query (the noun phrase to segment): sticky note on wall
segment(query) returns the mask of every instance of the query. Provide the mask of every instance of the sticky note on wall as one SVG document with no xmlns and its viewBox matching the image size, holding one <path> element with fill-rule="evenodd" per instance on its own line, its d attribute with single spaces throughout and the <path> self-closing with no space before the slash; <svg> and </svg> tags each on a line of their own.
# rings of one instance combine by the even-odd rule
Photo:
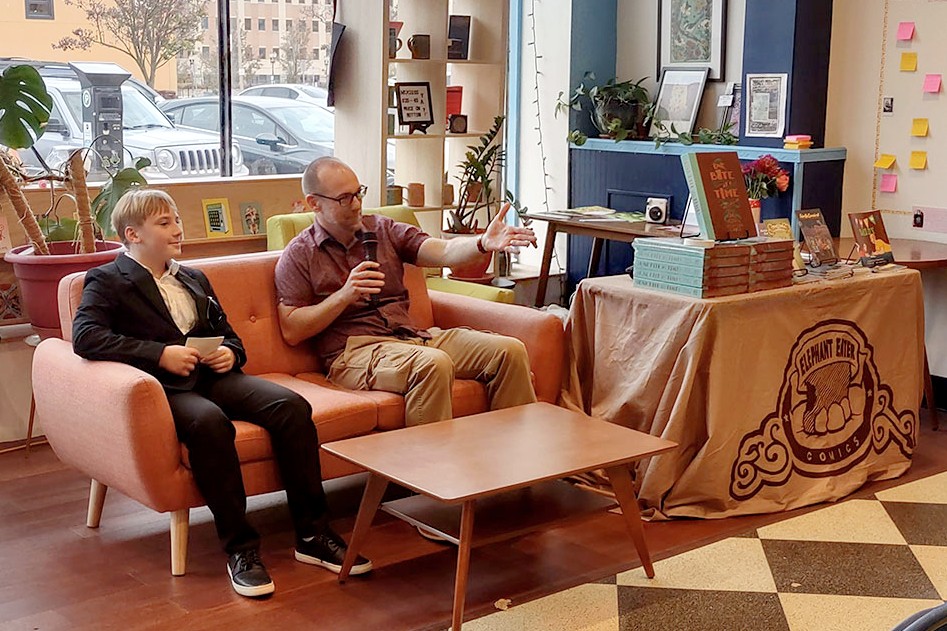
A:
<svg viewBox="0 0 947 631">
<path fill-rule="evenodd" d="M 895 164 L 896 158 L 893 154 L 881 154 L 877 160 L 874 164 L 874 167 L 877 168 L 889 169 Z"/>
<path fill-rule="evenodd" d="M 941 91 L 942 79 L 942 74 L 926 74 L 924 84 L 924 93 L 938 93 Z"/>
<path fill-rule="evenodd" d="M 927 163 L 927 151 L 913 151 L 911 153 L 909 165 L 911 169 L 920 170 L 926 169 Z"/>
<path fill-rule="evenodd" d="M 917 68 L 918 56 L 916 52 L 903 52 L 901 55 L 900 70 L 904 72 L 914 72 Z"/>
<path fill-rule="evenodd" d="M 915 22 L 911 21 L 899 22 L 897 34 L 897 39 L 900 41 L 907 41 L 913 39 L 915 28 Z"/>
<path fill-rule="evenodd" d="M 925 137 L 928 135 L 929 127 L 929 122 L 927 118 L 914 118 L 912 124 L 912 128 L 911 135 L 917 137 Z"/>
<path fill-rule="evenodd" d="M 881 176 L 880 191 L 890 193 L 896 192 L 897 188 L 898 178 L 897 174 L 884 174 Z"/>
</svg>

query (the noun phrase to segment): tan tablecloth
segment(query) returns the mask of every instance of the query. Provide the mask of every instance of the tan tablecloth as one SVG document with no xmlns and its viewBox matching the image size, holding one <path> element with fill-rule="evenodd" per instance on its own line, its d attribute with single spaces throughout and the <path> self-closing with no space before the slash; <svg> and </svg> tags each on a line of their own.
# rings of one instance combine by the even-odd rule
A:
<svg viewBox="0 0 947 631">
<path fill-rule="evenodd" d="M 869 480 L 894 478 L 907 471 L 916 441 L 923 366 L 923 298 L 919 272 L 902 270 L 720 299 L 702 300 L 637 288 L 627 276 L 587 279 L 580 284 L 568 321 L 570 362 L 562 397 L 565 406 L 680 443 L 679 450 L 638 463 L 639 497 L 653 518 L 687 516 L 704 518 L 780 511 L 846 496 Z"/>
</svg>

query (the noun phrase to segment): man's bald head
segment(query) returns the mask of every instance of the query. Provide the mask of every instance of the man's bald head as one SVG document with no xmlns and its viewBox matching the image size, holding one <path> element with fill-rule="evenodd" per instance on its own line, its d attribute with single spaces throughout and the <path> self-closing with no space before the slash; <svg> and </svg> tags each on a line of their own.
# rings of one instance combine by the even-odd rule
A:
<svg viewBox="0 0 947 631">
<path fill-rule="evenodd" d="M 315 193 L 324 193 L 323 183 L 322 179 L 327 169 L 350 169 L 346 163 L 339 159 L 331 156 L 324 156 L 314 160 L 309 164 L 304 173 L 302 179 L 302 190 L 305 196 Z"/>
</svg>

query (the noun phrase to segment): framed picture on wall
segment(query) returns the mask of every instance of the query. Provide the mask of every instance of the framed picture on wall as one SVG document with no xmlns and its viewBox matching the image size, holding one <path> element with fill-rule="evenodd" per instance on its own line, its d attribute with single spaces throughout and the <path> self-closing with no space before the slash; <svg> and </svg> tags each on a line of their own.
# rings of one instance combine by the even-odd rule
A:
<svg viewBox="0 0 947 631">
<path fill-rule="evenodd" d="M 746 74 L 745 118 L 746 124 L 745 137 L 770 137 L 781 138 L 784 134 L 787 93 L 788 74 Z"/>
<path fill-rule="evenodd" d="M 650 136 L 655 137 L 663 131 L 671 131 L 672 125 L 676 133 L 692 133 L 695 124 L 708 73 L 708 68 L 693 68 L 691 69 L 665 69 L 662 75 L 650 131 Z"/>
<path fill-rule="evenodd" d="M 726 0 L 659 0 L 658 11 L 658 74 L 664 69 L 706 66 L 709 70 L 708 79 L 715 81 L 724 80 L 724 66 L 727 4 Z"/>
</svg>

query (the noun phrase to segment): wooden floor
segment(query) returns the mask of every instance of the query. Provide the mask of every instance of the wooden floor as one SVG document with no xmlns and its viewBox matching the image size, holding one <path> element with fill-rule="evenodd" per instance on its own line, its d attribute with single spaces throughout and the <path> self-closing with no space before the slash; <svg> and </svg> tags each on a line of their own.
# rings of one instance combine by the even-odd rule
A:
<svg viewBox="0 0 947 631">
<path fill-rule="evenodd" d="M 292 560 L 292 535 L 282 493 L 250 499 L 251 519 L 264 535 L 263 555 L 278 590 L 268 601 L 242 599 L 231 590 L 208 510 L 193 510 L 187 576 L 175 578 L 169 574 L 168 517 L 150 511 L 116 493 L 108 496 L 100 529 L 89 530 L 84 525 L 89 479 L 61 465 L 47 445 L 26 459 L 21 451 L 0 457 L 0 629 L 48 630 L 59 629 L 289 629 L 374 630 L 445 629 L 450 618 L 455 550 L 426 541 L 404 523 L 380 514 L 365 551 L 377 569 L 366 577 L 355 577 L 341 587 L 327 571 L 300 564 Z M 511 599 L 513 605 L 638 566 L 635 554 L 620 517 L 606 512 L 473 551 L 467 605 L 467 619 L 490 613 L 498 599 Z M 779 515 L 712 520 L 688 520 L 646 524 L 645 528 L 653 558 L 661 559 L 806 510 Z M 931 432 L 924 421 L 913 470 L 897 481 L 869 485 L 854 497 L 947 469 L 947 432 Z M 352 478 L 327 483 L 338 530 L 349 535 L 364 479 Z"/>
</svg>

